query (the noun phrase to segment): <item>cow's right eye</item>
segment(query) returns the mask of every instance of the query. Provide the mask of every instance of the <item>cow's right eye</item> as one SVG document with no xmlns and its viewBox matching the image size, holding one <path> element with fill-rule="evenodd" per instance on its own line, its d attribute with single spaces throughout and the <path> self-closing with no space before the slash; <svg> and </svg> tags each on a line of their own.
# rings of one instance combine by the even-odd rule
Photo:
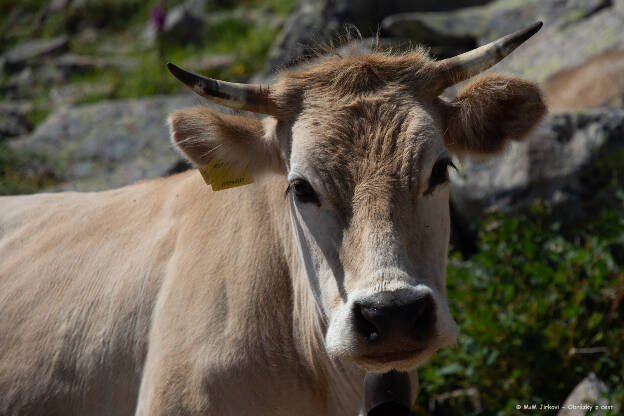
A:
<svg viewBox="0 0 624 416">
<path fill-rule="evenodd" d="M 288 187 L 287 192 L 293 192 L 295 197 L 299 202 L 304 203 L 314 203 L 320 206 L 320 201 L 317 194 L 312 187 L 306 180 L 302 179 L 295 179 L 290 183 Z"/>
</svg>

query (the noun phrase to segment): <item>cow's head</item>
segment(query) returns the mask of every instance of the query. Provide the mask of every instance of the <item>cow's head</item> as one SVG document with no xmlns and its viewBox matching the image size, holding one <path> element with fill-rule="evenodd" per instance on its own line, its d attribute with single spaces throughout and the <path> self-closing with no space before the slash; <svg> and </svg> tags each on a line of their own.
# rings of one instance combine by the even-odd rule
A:
<svg viewBox="0 0 624 416">
<path fill-rule="evenodd" d="M 205 166 L 215 157 L 257 175 L 271 170 L 285 176 L 293 233 L 311 289 L 328 324 L 325 336 L 326 350 L 332 358 L 351 360 L 369 370 L 412 369 L 427 359 L 437 348 L 455 343 L 457 330 L 448 308 L 445 287 L 445 271 L 450 229 L 448 172 L 452 153 L 488 155 L 501 151 L 509 140 L 521 140 L 543 116 L 545 109 L 538 87 L 531 82 L 508 76 L 484 76 L 473 81 L 451 102 L 439 97 L 443 90 L 492 66 L 539 29 L 541 23 L 470 52 L 442 61 L 432 61 L 420 50 L 400 55 L 376 54 L 358 57 L 327 59 L 301 72 L 283 72 L 278 83 L 270 86 L 250 86 L 207 79 L 170 65 L 172 73 L 202 96 L 225 106 L 269 115 L 264 121 L 215 113 L 205 108 L 177 111 L 170 118 L 173 141 L 196 166 Z"/>
</svg>

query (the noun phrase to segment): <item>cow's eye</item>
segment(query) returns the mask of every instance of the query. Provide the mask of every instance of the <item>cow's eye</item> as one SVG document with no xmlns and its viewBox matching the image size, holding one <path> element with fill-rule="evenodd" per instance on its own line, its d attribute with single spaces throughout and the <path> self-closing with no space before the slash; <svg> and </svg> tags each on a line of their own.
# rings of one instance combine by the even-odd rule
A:
<svg viewBox="0 0 624 416">
<path fill-rule="evenodd" d="M 306 180 L 302 179 L 295 179 L 290 183 L 288 187 L 287 192 L 293 192 L 295 197 L 299 202 L 304 203 L 314 203 L 320 206 L 320 201 L 317 194 L 312 187 Z"/>
<path fill-rule="evenodd" d="M 442 158 L 437 161 L 434 165 L 432 169 L 427 190 L 424 195 L 432 194 L 437 186 L 444 183 L 449 181 L 448 170 L 449 166 L 455 168 L 455 166 L 450 158 Z"/>
</svg>

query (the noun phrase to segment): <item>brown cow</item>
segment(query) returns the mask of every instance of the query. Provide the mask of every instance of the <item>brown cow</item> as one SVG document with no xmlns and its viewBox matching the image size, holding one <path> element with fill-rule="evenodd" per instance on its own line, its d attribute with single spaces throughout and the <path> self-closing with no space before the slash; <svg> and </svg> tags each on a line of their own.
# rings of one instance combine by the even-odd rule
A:
<svg viewBox="0 0 624 416">
<path fill-rule="evenodd" d="M 0 413 L 44 415 L 249 415 L 356 415 L 388 399 L 408 406 L 417 384 L 415 369 L 440 348 L 455 343 L 457 331 L 446 301 L 445 272 L 449 235 L 449 189 L 447 172 L 452 153 L 489 155 L 501 150 L 508 140 L 521 140 L 546 112 L 537 86 L 510 76 L 479 77 L 450 102 L 438 97 L 446 87 L 468 78 L 495 64 L 540 28 L 539 24 L 452 59 L 435 62 L 420 50 L 398 55 L 379 53 L 357 57 L 328 59 L 299 73 L 285 72 L 273 86 L 248 86 L 207 79 L 170 66 L 175 75 L 205 97 L 223 105 L 270 115 L 262 121 L 197 108 L 173 113 L 170 122 L 174 144 L 199 168 L 219 159 L 254 176 L 255 184 L 212 193 L 196 170 L 107 192 L 46 194 L 0 198 Z M 365 377 L 370 390 L 364 401 Z"/>
<path fill-rule="evenodd" d="M 611 49 L 595 55 L 589 58 L 584 62 L 576 66 L 560 70 L 545 80 L 541 85 L 547 100 L 550 110 L 555 112 L 572 111 L 595 108 L 606 106 L 618 101 L 624 102 L 624 51 Z"/>
</svg>

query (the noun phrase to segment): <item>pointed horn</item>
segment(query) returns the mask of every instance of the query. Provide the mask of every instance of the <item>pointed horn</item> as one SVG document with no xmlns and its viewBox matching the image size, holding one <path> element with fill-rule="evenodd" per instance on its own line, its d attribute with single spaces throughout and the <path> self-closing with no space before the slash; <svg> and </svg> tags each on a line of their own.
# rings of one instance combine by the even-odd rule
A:
<svg viewBox="0 0 624 416">
<path fill-rule="evenodd" d="M 271 115 L 277 115 L 278 111 L 276 104 L 270 97 L 270 86 L 251 85 L 216 80 L 186 71 L 169 62 L 167 66 L 170 72 L 179 80 L 188 86 L 197 94 L 215 103 L 235 109 Z"/>
<path fill-rule="evenodd" d="M 537 32 L 544 24 L 540 21 L 526 28 L 505 36 L 499 39 L 475 49 L 451 58 L 445 59 L 436 63 L 439 69 L 440 92 L 450 86 L 465 80 L 491 67 L 500 61 Z"/>
</svg>

